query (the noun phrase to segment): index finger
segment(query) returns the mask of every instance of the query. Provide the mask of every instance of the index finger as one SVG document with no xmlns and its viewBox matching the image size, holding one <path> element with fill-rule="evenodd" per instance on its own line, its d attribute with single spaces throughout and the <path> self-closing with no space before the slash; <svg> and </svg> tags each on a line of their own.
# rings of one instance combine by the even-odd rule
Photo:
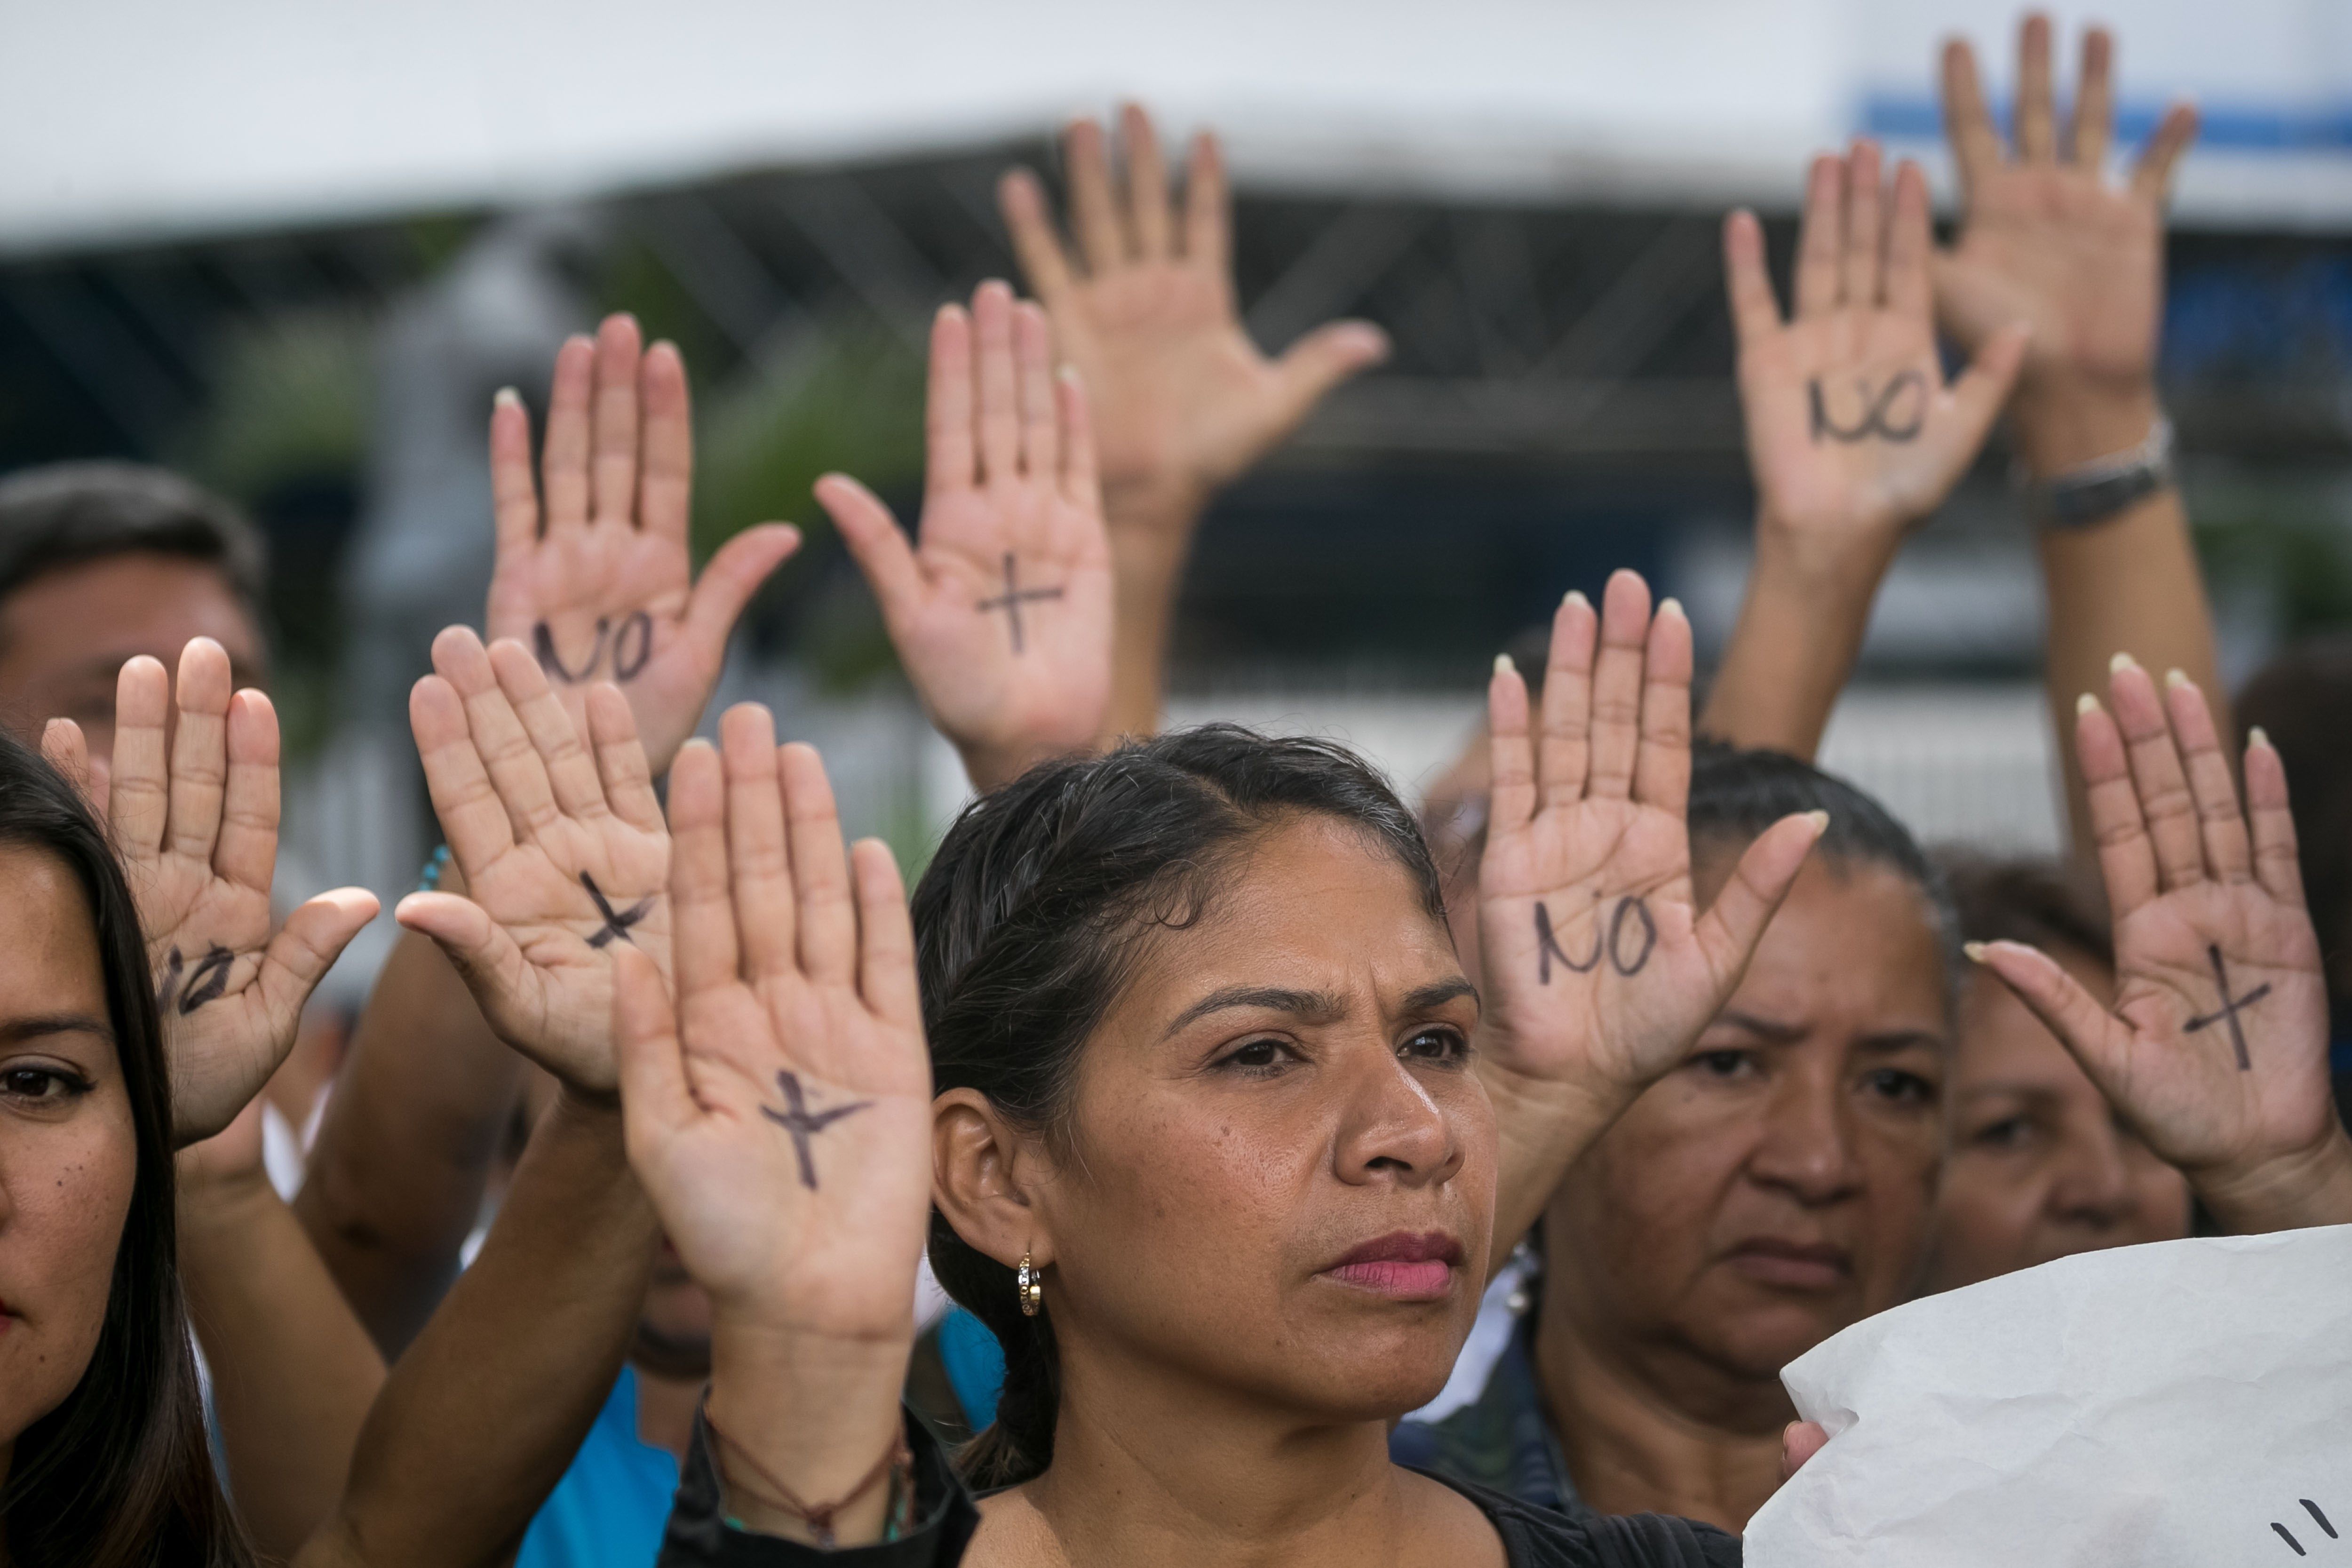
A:
<svg viewBox="0 0 2352 1568">
<path fill-rule="evenodd" d="M 227 710 L 226 731 L 226 780 L 218 834 L 211 860 L 216 875 L 268 897 L 272 885 L 280 824 L 280 733 L 269 698 L 256 689 L 236 692 Z"/>
<path fill-rule="evenodd" d="M 665 341 L 652 344 L 644 356 L 640 373 L 643 426 L 637 520 L 643 531 L 673 539 L 684 547 L 690 527 L 693 446 L 690 394 L 681 354 L 674 343 Z"/>
</svg>

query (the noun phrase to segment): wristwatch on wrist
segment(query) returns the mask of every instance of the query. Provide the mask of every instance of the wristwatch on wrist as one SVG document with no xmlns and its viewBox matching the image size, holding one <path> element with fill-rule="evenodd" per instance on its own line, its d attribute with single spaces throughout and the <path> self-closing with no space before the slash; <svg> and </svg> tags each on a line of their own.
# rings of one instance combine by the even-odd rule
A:
<svg viewBox="0 0 2352 1568">
<path fill-rule="evenodd" d="M 2173 484 L 2171 455 L 2173 433 L 2169 420 L 2159 413 L 2145 440 L 2132 449 L 2097 459 L 2039 481 L 2027 479 L 2021 469 L 2018 477 L 2032 516 L 2044 529 L 2070 531 L 2090 527 L 2114 517 L 2143 499 Z"/>
</svg>

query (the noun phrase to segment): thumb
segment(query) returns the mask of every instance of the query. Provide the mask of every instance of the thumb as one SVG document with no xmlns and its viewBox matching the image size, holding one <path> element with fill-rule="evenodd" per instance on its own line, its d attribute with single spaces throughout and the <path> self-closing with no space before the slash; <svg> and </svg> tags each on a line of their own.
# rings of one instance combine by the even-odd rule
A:
<svg viewBox="0 0 2352 1568">
<path fill-rule="evenodd" d="M 1782 1431 L 1780 1477 L 1783 1483 L 1790 1479 L 1829 1442 L 1829 1436 L 1825 1428 L 1817 1423 L 1801 1420 L 1789 1423 Z"/>
<path fill-rule="evenodd" d="M 2047 954 L 2023 942 L 2001 941 L 1968 944 L 1967 955 L 1999 976 L 2075 1057 L 2088 1077 L 2128 1116 L 2131 1107 L 2116 1092 L 2124 1076 L 2116 1070 L 2130 1034 L 2126 1027 Z"/>
<path fill-rule="evenodd" d="M 859 481 L 845 474 L 832 473 L 818 479 L 814 492 L 836 525 L 849 551 L 880 604 L 887 623 L 897 625 L 918 606 L 922 592 L 921 571 L 909 541 L 885 504 Z"/>
<path fill-rule="evenodd" d="M 1980 447 L 2011 391 L 2025 359 L 2032 331 L 2030 323 L 2020 321 L 2003 327 L 1984 341 L 1950 390 L 1958 417 L 1954 426 L 1970 456 Z"/>
<path fill-rule="evenodd" d="M 477 903 L 454 894 L 421 891 L 406 895 L 394 909 L 394 918 L 402 927 L 430 938 L 451 962 L 487 1017 L 495 1025 L 513 1017 L 530 982 L 529 965 L 512 937 Z"/>
<path fill-rule="evenodd" d="M 1368 321 L 1350 320 L 1324 324 L 1297 341 L 1276 361 L 1285 431 L 1305 418 L 1314 406 L 1341 382 L 1387 359 L 1391 341 L 1382 330 Z"/>
<path fill-rule="evenodd" d="M 1827 812 L 1816 811 L 1781 818 L 1748 846 L 1714 904 L 1699 921 L 1695 933 L 1714 980 L 1717 1006 L 1735 990 L 1756 947 L 1815 845 L 1830 825 Z"/>
<path fill-rule="evenodd" d="M 263 952 L 257 980 L 264 1004 L 273 1017 L 294 1020 L 314 989 L 352 938 L 376 916 L 380 906 L 374 894 L 360 888 L 342 888 L 319 895 L 298 908 Z"/>
<path fill-rule="evenodd" d="M 734 626 L 755 593 L 778 566 L 796 552 L 803 539 L 799 530 L 788 524 L 768 523 L 747 528 L 729 539 L 710 558 L 692 590 L 684 619 L 687 638 L 712 668 L 721 661 Z"/>
<path fill-rule="evenodd" d="M 688 1087 L 674 1007 L 659 973 L 650 958 L 633 948 L 622 947 L 614 954 L 614 1022 L 626 1142 L 633 1164 L 642 1173 L 651 1154 L 667 1140 L 688 1125 L 698 1111 Z"/>
</svg>

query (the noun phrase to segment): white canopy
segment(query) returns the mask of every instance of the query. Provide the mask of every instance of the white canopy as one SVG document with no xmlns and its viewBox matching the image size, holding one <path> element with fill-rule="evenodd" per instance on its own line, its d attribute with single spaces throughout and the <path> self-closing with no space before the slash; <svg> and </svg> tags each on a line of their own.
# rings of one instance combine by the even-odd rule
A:
<svg viewBox="0 0 2352 1568">
<path fill-rule="evenodd" d="M 1045 130 L 1067 114 L 1136 94 L 1177 127 L 1213 122 L 1226 133 L 1239 177 L 1261 186 L 1564 198 L 1792 201 L 1806 153 L 1863 128 L 1912 134 L 1906 150 L 1931 147 L 1935 41 L 1951 29 L 1973 36 L 2005 90 L 2014 12 L 2009 0 L 1002 0 L 989 6 L 937 0 L 0 0 L 0 248 L 23 251 L 592 194 L 762 166 L 940 149 Z M 2101 13 L 2120 29 L 2126 110 L 2147 110 L 2184 91 L 2201 100 L 2213 127 L 2180 186 L 2183 215 L 2206 223 L 2330 225 L 2352 218 L 2352 9 L 2326 0 L 2116 0 Z"/>
</svg>

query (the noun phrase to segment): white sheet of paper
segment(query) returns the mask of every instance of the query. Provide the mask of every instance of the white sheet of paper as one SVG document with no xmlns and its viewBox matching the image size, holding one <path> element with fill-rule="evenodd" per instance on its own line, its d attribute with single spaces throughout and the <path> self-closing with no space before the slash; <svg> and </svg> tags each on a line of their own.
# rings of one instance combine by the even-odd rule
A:
<svg viewBox="0 0 2352 1568">
<path fill-rule="evenodd" d="M 1903 1306 L 1855 1324 L 1790 1364 L 1782 1375 L 1801 1415 L 1828 1428 L 1832 1441 L 1752 1519 L 1744 1544 L 1748 1568 L 1984 1568 L 1994 1563 L 2060 1568 L 2352 1567 L 2352 1225 L 2252 1237 L 2200 1238 L 2086 1253 Z"/>
</svg>

